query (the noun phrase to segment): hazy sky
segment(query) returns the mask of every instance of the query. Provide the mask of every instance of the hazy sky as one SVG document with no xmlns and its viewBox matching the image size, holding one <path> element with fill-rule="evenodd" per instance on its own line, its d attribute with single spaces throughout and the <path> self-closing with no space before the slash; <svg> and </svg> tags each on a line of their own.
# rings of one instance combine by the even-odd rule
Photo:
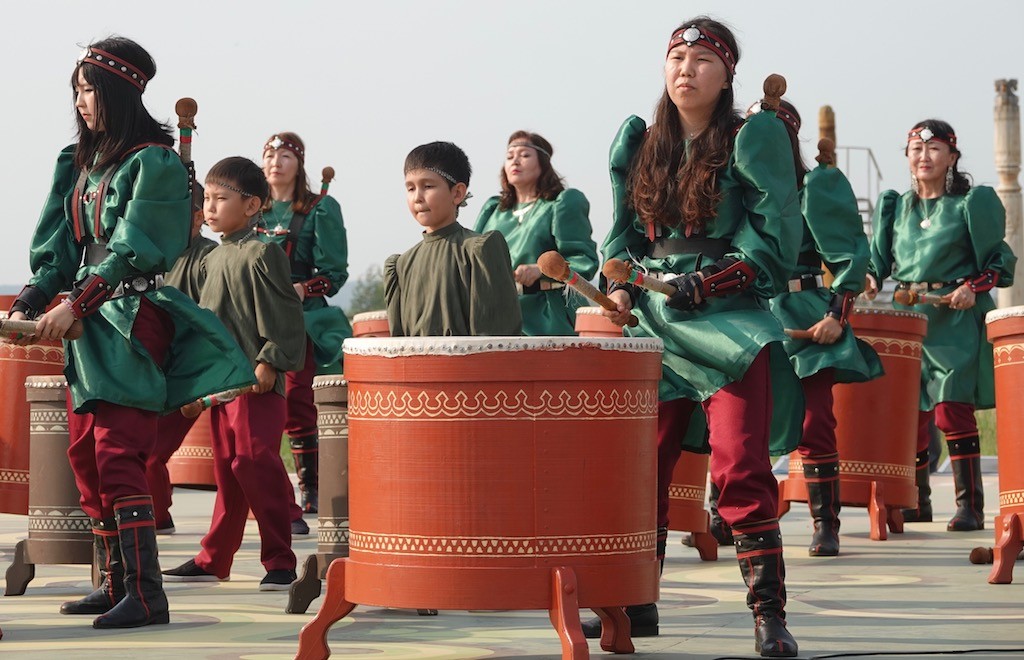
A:
<svg viewBox="0 0 1024 660">
<path fill-rule="evenodd" d="M 175 99 L 192 95 L 200 104 L 193 152 L 200 177 L 219 158 L 237 154 L 259 159 L 265 139 L 274 132 L 291 129 L 304 137 L 314 189 L 325 164 L 338 170 L 330 191 L 341 203 L 348 232 L 351 279 L 419 240 L 419 230 L 406 209 L 401 165 L 413 146 L 437 139 L 453 140 L 467 151 L 475 171 L 470 188 L 475 197 L 463 212 L 463 224 L 471 226 L 486 197 L 496 193 L 508 135 L 519 128 L 540 132 L 555 145 L 554 165 L 572 187 L 581 189 L 590 200 L 595 239 L 600 244 L 610 224 L 611 195 L 607 172 L 607 149 L 621 122 L 632 113 L 648 119 L 663 87 L 662 68 L 668 37 L 681 20 L 706 11 L 733 26 L 741 45 L 736 97 L 744 107 L 761 96 L 761 84 L 767 73 L 779 72 L 789 80 L 788 95 L 804 116 L 804 158 L 813 159 L 819 105 L 830 104 L 836 110 L 839 145 L 871 147 L 884 175 L 884 186 L 906 191 L 910 183 L 902 151 L 907 131 L 920 119 L 935 115 L 954 124 L 964 156 L 961 162 L 979 184 L 995 184 L 992 113 L 996 78 L 1024 78 L 1024 2 L 1012 0 L 974 2 L 866 0 L 852 2 L 735 0 L 699 3 L 665 2 L 435 0 L 411 2 L 146 1 L 90 3 L 51 0 L 17 4 L 17 13 L 5 14 L 5 38 L 0 45 L 5 81 L 0 116 L 4 130 L 3 178 L 8 182 L 8 230 L 0 244 L 0 284 L 19 285 L 29 276 L 27 250 L 59 150 L 75 139 L 69 78 L 82 45 L 115 32 L 138 40 L 157 59 L 158 71 L 144 98 L 154 116 L 172 119 Z"/>
</svg>

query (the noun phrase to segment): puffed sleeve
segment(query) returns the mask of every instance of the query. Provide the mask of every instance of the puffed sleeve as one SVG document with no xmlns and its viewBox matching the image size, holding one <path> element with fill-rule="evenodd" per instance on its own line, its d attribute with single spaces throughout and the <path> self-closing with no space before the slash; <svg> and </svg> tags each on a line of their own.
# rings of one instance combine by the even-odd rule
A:
<svg viewBox="0 0 1024 660">
<path fill-rule="evenodd" d="M 758 295 L 769 298 L 785 289 L 790 275 L 795 267 L 803 228 L 790 140 L 784 124 L 771 112 L 763 112 L 751 116 L 740 129 L 736 137 L 733 158 L 738 179 L 744 186 L 743 203 L 747 213 L 747 221 L 740 224 L 731 242 L 739 254 L 733 253 L 756 270 L 757 274 L 753 287 Z"/>
<path fill-rule="evenodd" d="M 511 260 L 506 242 L 501 232 L 491 231 L 481 237 L 467 240 L 466 244 L 471 262 L 469 289 L 469 327 L 471 336 L 519 336 L 522 330 L 521 312 L 511 266 Z"/>
<path fill-rule="evenodd" d="M 314 232 L 314 241 L 312 246 L 314 275 L 326 278 L 330 283 L 330 287 L 325 296 L 334 296 L 348 280 L 348 258 L 347 235 L 340 205 L 332 196 L 326 196 L 321 199 L 310 213 Z"/>
<path fill-rule="evenodd" d="M 30 266 L 33 273 L 28 285 L 37 287 L 45 296 L 47 301 L 51 300 L 62 290 L 69 289 L 74 280 L 81 261 L 81 248 L 75 243 L 65 206 L 67 197 L 73 192 L 76 174 L 73 162 L 75 146 L 71 145 L 63 150 L 58 157 L 53 176 L 51 187 L 33 235 L 30 251 Z"/>
<path fill-rule="evenodd" d="M 1005 287 L 1013 284 L 1014 271 L 1017 258 L 1005 241 L 1005 209 L 995 191 L 989 186 L 980 186 L 971 189 L 967 194 L 964 201 L 965 217 L 971 240 L 978 274 L 989 269 L 997 274 L 996 286 Z"/>
<path fill-rule="evenodd" d="M 612 226 L 601 247 L 601 252 L 605 260 L 615 258 L 628 260 L 631 254 L 639 257 L 645 253 L 645 235 L 633 208 L 628 190 L 628 177 L 633 160 L 643 141 L 647 128 L 642 118 L 632 115 L 622 124 L 611 146 L 609 156 L 609 166 L 613 197 Z"/>
<path fill-rule="evenodd" d="M 822 165 L 805 175 L 801 209 L 819 253 L 835 277 L 831 287 L 834 293 L 859 293 L 863 290 L 869 255 L 869 249 L 855 195 L 849 182 L 840 170 Z"/>
<path fill-rule="evenodd" d="M 495 211 L 497 210 L 500 200 L 500 196 L 491 196 L 484 204 L 476 220 L 473 230 L 478 233 L 485 233 L 487 230 L 487 225 Z"/>
<path fill-rule="evenodd" d="M 393 254 L 385 260 L 383 271 L 384 289 L 384 294 L 388 316 L 390 333 L 392 337 L 405 336 L 401 324 L 401 303 L 400 286 L 397 268 L 397 264 L 400 254 Z"/>
<path fill-rule="evenodd" d="M 575 189 L 567 189 L 562 191 L 554 201 L 553 208 L 552 231 L 557 250 L 568 262 L 572 270 L 578 273 L 584 280 L 590 280 L 598 270 L 598 257 L 595 243 L 592 238 L 592 228 L 589 218 L 590 205 L 583 193 Z"/>
<path fill-rule="evenodd" d="M 895 220 L 897 206 L 900 196 L 895 190 L 886 190 L 879 196 L 872 219 L 873 234 L 870 246 L 870 255 L 869 272 L 880 287 L 883 280 L 891 274 L 894 258 L 892 251 L 893 247 L 893 228 Z"/>
<path fill-rule="evenodd" d="M 257 335 L 265 341 L 256 359 L 282 371 L 291 371 L 301 368 L 304 362 L 306 341 L 302 305 L 291 284 L 290 263 L 284 252 L 277 244 L 264 243 L 258 258 L 253 261 L 252 268 L 255 317 Z"/>
<path fill-rule="evenodd" d="M 178 155 L 171 149 L 153 146 L 137 151 L 119 169 L 110 182 L 110 192 L 106 197 L 106 205 L 120 204 L 120 200 L 127 199 L 122 216 L 118 218 L 108 244 L 110 255 L 93 271 L 109 283 L 115 283 L 135 273 L 166 272 L 172 268 L 176 260 L 188 246 L 191 224 L 191 202 L 188 185 L 188 174 Z"/>
</svg>

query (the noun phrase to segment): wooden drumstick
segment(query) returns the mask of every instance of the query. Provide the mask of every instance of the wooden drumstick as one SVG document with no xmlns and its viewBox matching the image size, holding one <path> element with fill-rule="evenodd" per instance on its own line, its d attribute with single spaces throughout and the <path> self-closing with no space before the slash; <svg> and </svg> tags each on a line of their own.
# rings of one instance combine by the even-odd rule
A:
<svg viewBox="0 0 1024 660">
<path fill-rule="evenodd" d="M 197 104 L 195 100 L 189 97 L 185 97 L 178 100 L 175 105 L 175 111 L 178 116 L 179 140 L 179 151 L 180 159 L 186 164 L 192 161 L 191 153 L 192 131 L 196 129 L 196 125 L 194 119 L 197 112 Z"/>
<path fill-rule="evenodd" d="M 602 268 L 602 272 L 609 281 L 634 285 L 669 296 L 674 295 L 677 291 L 676 287 L 656 278 L 646 278 L 643 273 L 635 269 L 628 263 L 619 259 L 608 259 Z"/>
<path fill-rule="evenodd" d="M 815 159 L 818 163 L 827 166 L 835 166 L 836 162 L 835 149 L 835 144 L 830 138 L 823 138 L 818 141 L 818 147 L 819 153 Z"/>
<path fill-rule="evenodd" d="M 785 329 L 784 331 L 786 335 L 792 339 L 805 340 L 809 340 L 813 339 L 813 335 L 811 331 L 807 330 Z"/>
<path fill-rule="evenodd" d="M 322 169 L 322 177 L 320 195 L 323 196 L 327 194 L 330 182 L 334 180 L 335 176 L 335 171 L 333 167 L 327 166 Z"/>
<path fill-rule="evenodd" d="M 239 396 L 251 391 L 251 387 L 237 388 L 206 396 L 199 399 L 192 403 L 186 404 L 180 408 L 181 414 L 187 418 L 192 419 L 198 417 L 204 410 L 227 403 Z"/>
<path fill-rule="evenodd" d="M 990 564 L 994 563 L 994 553 L 993 548 L 980 546 L 972 549 L 969 555 L 969 561 L 973 564 Z M 1024 560 L 1024 551 L 1022 551 L 1017 555 L 1016 560 L 1019 561 Z"/>
<path fill-rule="evenodd" d="M 617 305 L 610 299 L 581 277 L 570 268 L 568 262 L 556 251 L 548 251 L 539 256 L 537 264 L 542 273 L 551 279 L 562 282 L 590 300 L 598 304 L 605 309 L 611 311 L 618 311 Z M 627 325 L 635 328 L 638 324 L 638 318 L 631 313 Z"/>
<path fill-rule="evenodd" d="M 0 334 L 7 338 L 16 340 L 31 336 L 36 335 L 36 321 L 22 320 L 0 319 Z M 70 341 L 76 340 L 82 336 L 84 329 L 82 321 L 76 319 L 65 333 L 63 338 Z"/>
<path fill-rule="evenodd" d="M 784 77 L 774 73 L 767 76 L 763 84 L 764 97 L 761 102 L 763 110 L 769 110 L 774 111 L 778 110 L 781 98 L 785 94 L 787 87 L 787 83 Z"/>
<path fill-rule="evenodd" d="M 915 290 L 907 289 L 897 289 L 894 294 L 894 301 L 900 304 L 909 306 L 920 304 L 949 305 L 949 300 L 944 296 L 939 296 L 931 294 L 921 293 Z"/>
</svg>

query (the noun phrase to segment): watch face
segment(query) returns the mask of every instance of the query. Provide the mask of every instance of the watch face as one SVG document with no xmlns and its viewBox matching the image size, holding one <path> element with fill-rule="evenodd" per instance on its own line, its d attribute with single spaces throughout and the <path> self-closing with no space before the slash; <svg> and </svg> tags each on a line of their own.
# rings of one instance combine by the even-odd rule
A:
<svg viewBox="0 0 1024 660">
<path fill-rule="evenodd" d="M 140 276 L 132 279 L 131 286 L 136 292 L 144 292 L 148 289 L 149 285 L 149 281 L 144 277 Z"/>
<path fill-rule="evenodd" d="M 684 41 L 689 45 L 699 40 L 701 36 L 700 30 L 695 26 L 691 26 L 684 30 L 681 36 Z"/>
</svg>

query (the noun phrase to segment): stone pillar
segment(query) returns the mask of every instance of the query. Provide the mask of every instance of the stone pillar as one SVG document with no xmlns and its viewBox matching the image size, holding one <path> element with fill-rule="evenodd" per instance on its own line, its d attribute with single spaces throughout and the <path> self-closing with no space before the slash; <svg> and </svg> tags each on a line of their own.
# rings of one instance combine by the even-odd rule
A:
<svg viewBox="0 0 1024 660">
<path fill-rule="evenodd" d="M 833 144 L 837 145 L 835 129 L 835 117 L 834 112 L 831 106 L 826 105 L 819 108 L 819 140 L 826 138 L 832 140 Z"/>
<path fill-rule="evenodd" d="M 1021 159 L 1020 111 L 1018 97 L 1015 93 L 1018 83 L 1017 79 L 1001 79 L 995 81 L 996 96 L 994 110 L 994 158 L 999 180 L 996 190 L 1006 210 L 1006 241 L 1017 256 L 1024 259 L 1024 244 L 1022 228 L 1022 202 L 1021 187 L 1018 181 Z M 1024 284 L 1019 283 L 1011 287 L 998 289 L 998 307 L 1024 305 Z M 1019 267 L 1017 277 L 1021 275 Z"/>
</svg>

